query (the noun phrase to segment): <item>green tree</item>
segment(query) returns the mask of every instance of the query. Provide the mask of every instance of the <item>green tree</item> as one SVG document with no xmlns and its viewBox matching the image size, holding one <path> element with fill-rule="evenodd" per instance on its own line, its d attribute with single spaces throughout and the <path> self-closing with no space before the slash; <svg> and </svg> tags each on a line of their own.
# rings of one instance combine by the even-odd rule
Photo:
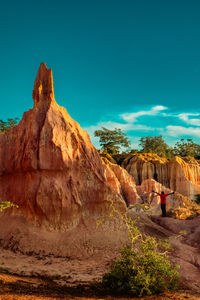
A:
<svg viewBox="0 0 200 300">
<path fill-rule="evenodd" d="M 181 139 L 180 142 L 177 142 L 174 147 L 173 151 L 175 155 L 182 156 L 180 157 L 191 156 L 197 158 L 199 158 L 200 156 L 200 145 L 194 143 L 192 139 L 190 139 L 184 140 L 186 139 Z"/>
<path fill-rule="evenodd" d="M 0 120 L 0 133 L 4 133 L 5 132 L 11 128 L 16 126 L 17 124 L 18 118 L 13 118 L 15 119 L 11 118 L 8 118 L 7 121 Z"/>
<path fill-rule="evenodd" d="M 140 144 L 139 144 L 142 149 L 141 152 L 146 153 L 155 153 L 162 157 L 168 157 L 172 156 L 171 150 L 165 142 L 162 137 L 163 136 L 149 136 L 145 137 L 142 137 L 140 140 Z"/>
<path fill-rule="evenodd" d="M 121 129 L 117 128 L 113 129 L 115 130 L 110 130 L 104 127 L 102 127 L 102 130 L 96 130 L 94 134 L 95 134 L 95 136 L 100 138 L 100 144 L 104 153 L 108 153 L 112 155 L 114 154 L 118 154 L 121 147 L 122 146 L 126 148 L 129 148 L 130 144 L 126 135 Z"/>
</svg>

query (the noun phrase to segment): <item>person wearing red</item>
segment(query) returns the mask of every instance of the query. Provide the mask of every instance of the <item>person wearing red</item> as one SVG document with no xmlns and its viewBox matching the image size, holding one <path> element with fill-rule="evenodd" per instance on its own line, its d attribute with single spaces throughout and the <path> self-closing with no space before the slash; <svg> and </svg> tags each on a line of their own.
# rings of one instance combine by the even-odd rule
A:
<svg viewBox="0 0 200 300">
<path fill-rule="evenodd" d="M 158 194 L 160 196 L 161 206 L 162 213 L 162 217 L 166 217 L 166 199 L 168 195 L 174 194 L 174 192 L 170 193 L 166 193 L 166 195 L 163 190 L 161 193 L 158 193 L 154 191 L 151 192 Z"/>
</svg>

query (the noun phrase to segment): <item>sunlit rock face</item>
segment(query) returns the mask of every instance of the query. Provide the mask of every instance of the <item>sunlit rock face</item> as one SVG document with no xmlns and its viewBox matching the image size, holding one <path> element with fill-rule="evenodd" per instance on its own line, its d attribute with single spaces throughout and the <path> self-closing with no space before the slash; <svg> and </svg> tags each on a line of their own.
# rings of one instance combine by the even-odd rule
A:
<svg viewBox="0 0 200 300">
<path fill-rule="evenodd" d="M 179 157 L 175 157 L 168 162 L 169 173 L 169 177 L 170 181 L 169 182 L 170 188 L 174 190 L 179 192 L 185 196 L 190 197 L 188 198 L 194 199 L 195 195 L 200 193 L 200 166 L 198 162 L 194 159 L 189 158 L 185 161 Z"/>
<path fill-rule="evenodd" d="M 143 180 L 141 185 L 136 185 L 133 177 L 123 168 L 116 164 L 112 163 L 105 158 L 102 158 L 104 169 L 104 174 L 108 183 L 112 188 L 114 190 L 123 197 L 128 207 L 137 212 L 144 213 L 144 208 L 148 208 L 148 214 L 160 216 L 161 215 L 160 198 L 157 194 L 152 192 L 153 191 L 160 193 L 163 191 L 166 193 L 172 193 L 172 190 L 164 186 L 160 183 L 153 179 L 147 179 Z M 187 197 L 183 196 L 181 193 L 175 192 L 174 194 L 167 196 L 167 203 L 166 207 L 168 216 L 180 219 L 184 219 L 193 215 L 200 214 L 200 207 Z"/>
<path fill-rule="evenodd" d="M 141 202 L 145 204 L 150 205 L 150 209 L 147 211 L 152 215 L 161 215 L 160 198 L 157 194 L 152 192 L 153 191 L 160 193 L 164 190 L 164 193 L 171 193 L 174 191 L 167 188 L 160 183 L 152 179 L 145 179 L 141 185 L 136 187 L 137 193 L 140 198 L 141 198 Z M 188 217 L 200 214 L 200 206 L 196 204 L 188 198 L 177 192 L 174 193 L 174 194 L 167 196 L 166 207 L 167 211 L 167 215 L 179 219 L 185 219 Z"/>
<path fill-rule="evenodd" d="M 70 117 L 65 108 L 59 106 L 56 102 L 54 96 L 52 69 L 48 69 L 43 62 L 40 66 L 35 82 L 33 93 L 34 107 L 24 114 L 22 119 L 18 125 L 10 130 L 6 133 L 0 135 L 0 199 L 3 201 L 11 201 L 18 205 L 20 210 L 28 221 L 36 225 L 43 225 L 49 228 L 66 230 L 75 226 L 86 218 L 95 218 L 107 214 L 110 206 L 110 201 L 114 202 L 119 211 L 124 212 L 126 207 L 123 198 L 108 184 L 104 175 L 104 167 L 97 151 L 93 146 L 87 133 Z"/>
<path fill-rule="evenodd" d="M 200 166 L 198 162 L 194 159 L 188 158 L 184 160 L 179 157 L 175 157 L 169 160 L 162 158 L 155 154 L 136 154 L 129 157 L 124 160 L 122 166 L 133 176 L 135 181 L 137 185 L 141 185 L 144 180 L 149 179 L 153 179 L 157 181 L 166 187 L 183 195 L 193 199 L 196 194 L 200 193 Z"/>
<path fill-rule="evenodd" d="M 127 205 L 128 206 L 136 204 L 141 202 L 141 199 L 137 193 L 136 186 L 134 179 L 126 170 L 118 165 L 113 163 L 102 157 L 103 164 L 104 168 L 104 174 L 108 183 L 112 188 L 114 190 L 123 197 Z"/>
</svg>

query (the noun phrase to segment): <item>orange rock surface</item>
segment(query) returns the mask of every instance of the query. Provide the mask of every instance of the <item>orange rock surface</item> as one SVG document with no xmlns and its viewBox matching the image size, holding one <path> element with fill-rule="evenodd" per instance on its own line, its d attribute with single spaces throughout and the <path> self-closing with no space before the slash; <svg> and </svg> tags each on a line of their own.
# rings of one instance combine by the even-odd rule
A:
<svg viewBox="0 0 200 300">
<path fill-rule="evenodd" d="M 123 168 L 116 164 L 112 163 L 105 158 L 102 157 L 102 159 L 104 167 L 104 172 L 106 179 L 109 184 L 116 192 L 122 196 L 128 206 L 133 204 L 140 203 L 141 199 L 137 193 L 136 186 L 135 182 L 132 176 Z"/>
<path fill-rule="evenodd" d="M 142 201 L 142 203 L 150 204 L 150 209 L 147 211 L 152 215 L 161 215 L 160 201 L 160 197 L 155 193 L 151 192 L 154 191 L 160 194 L 162 190 L 166 193 L 169 193 L 174 192 L 168 188 L 165 187 L 160 183 L 152 179 L 147 179 L 143 181 L 141 185 L 136 188 L 138 194 Z M 167 202 L 166 207 L 169 217 L 169 215 L 174 217 L 178 219 L 187 219 L 185 218 L 192 216 L 190 215 L 200 214 L 200 206 L 199 206 L 187 197 L 186 197 L 181 194 L 177 192 L 174 193 L 174 194 L 167 196 Z"/>
<path fill-rule="evenodd" d="M 180 193 L 183 195 L 193 199 L 195 195 L 200 193 L 200 165 L 196 160 L 192 159 L 187 159 L 186 161 L 179 157 L 175 157 L 169 160 L 162 158 L 155 154 L 135 154 L 129 157 L 124 160 L 122 165 L 134 178 L 137 185 L 141 185 L 144 180 L 149 179 L 153 179 L 157 181 L 167 188 Z"/>
<path fill-rule="evenodd" d="M 70 117 L 65 108 L 59 106 L 56 102 L 54 96 L 53 81 L 52 70 L 47 68 L 43 62 L 40 66 L 35 82 L 33 93 L 34 107 L 24 114 L 22 119 L 18 125 L 10 130 L 6 133 L 0 135 L 0 199 L 3 201 L 10 201 L 20 206 L 18 210 L 32 223 L 36 225 L 43 225 L 49 228 L 63 230 L 74 227 L 85 218 L 96 218 L 107 214 L 110 204 L 110 200 L 114 202 L 117 208 L 121 211 L 125 211 L 125 203 L 121 195 L 115 192 L 106 181 L 104 174 L 104 168 L 100 156 L 90 141 L 89 135 Z"/>
</svg>

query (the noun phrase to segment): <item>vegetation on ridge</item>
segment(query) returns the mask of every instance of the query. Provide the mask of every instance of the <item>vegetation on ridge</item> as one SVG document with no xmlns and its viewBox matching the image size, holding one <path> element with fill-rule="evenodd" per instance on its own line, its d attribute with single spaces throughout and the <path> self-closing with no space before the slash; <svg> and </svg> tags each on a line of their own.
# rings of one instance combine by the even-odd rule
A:
<svg viewBox="0 0 200 300">
<path fill-rule="evenodd" d="M 106 128 L 102 127 L 102 130 L 96 130 L 95 132 L 95 136 L 98 137 L 99 137 L 101 146 L 103 151 L 112 155 L 113 154 L 118 154 L 121 146 L 126 147 L 124 148 L 129 148 L 130 144 L 127 137 L 125 133 L 123 133 L 121 129 L 119 129 L 115 128 L 114 130 L 110 130 Z"/>
<path fill-rule="evenodd" d="M 16 126 L 17 124 L 18 118 L 13 118 L 15 119 L 11 118 L 8 118 L 7 121 L 0 120 L 0 134 L 5 132 L 9 130 L 11 128 Z"/>
<path fill-rule="evenodd" d="M 133 149 L 127 153 L 154 153 L 160 156 L 160 157 L 169 158 L 176 156 L 185 157 L 190 156 L 199 159 L 200 157 L 200 145 L 195 143 L 194 143 L 192 139 L 182 139 L 176 143 L 174 147 L 170 147 L 166 144 L 161 135 L 159 136 L 151 136 L 141 137 L 139 145 L 140 149 Z M 113 131 L 103 127 L 102 130 L 96 130 L 94 134 L 100 139 L 101 150 L 105 153 L 109 153 L 111 155 L 115 155 L 119 154 L 120 146 L 124 147 L 128 150 L 130 146 L 127 135 L 120 129 L 115 128 Z"/>
</svg>

